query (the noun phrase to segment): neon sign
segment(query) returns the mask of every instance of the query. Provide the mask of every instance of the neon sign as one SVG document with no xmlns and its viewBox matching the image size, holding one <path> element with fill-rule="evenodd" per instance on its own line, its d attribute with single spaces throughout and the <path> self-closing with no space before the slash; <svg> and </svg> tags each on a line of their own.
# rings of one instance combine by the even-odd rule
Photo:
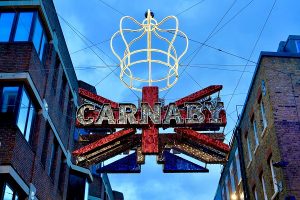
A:
<svg viewBox="0 0 300 200">
<path fill-rule="evenodd" d="M 99 110 L 94 104 L 84 104 L 80 106 L 77 112 L 77 118 L 79 125 L 86 126 L 93 125 L 101 127 L 111 127 L 111 125 L 116 125 L 116 127 L 121 127 L 126 124 L 130 124 L 133 127 L 141 127 L 149 124 L 149 119 L 154 125 L 168 126 L 172 126 L 170 121 L 174 120 L 176 126 L 189 125 L 195 125 L 200 124 L 205 122 L 219 122 L 223 119 L 220 118 L 220 113 L 223 109 L 223 102 L 218 101 L 218 99 L 213 101 L 206 101 L 202 103 L 198 102 L 190 102 L 184 103 L 183 108 L 178 108 L 175 103 L 171 103 L 167 106 L 163 107 L 162 108 L 161 103 L 154 103 L 153 109 L 147 102 L 141 103 L 141 107 L 139 110 L 134 104 L 126 103 L 120 103 L 118 109 L 112 109 L 111 104 L 103 104 Z"/>
</svg>

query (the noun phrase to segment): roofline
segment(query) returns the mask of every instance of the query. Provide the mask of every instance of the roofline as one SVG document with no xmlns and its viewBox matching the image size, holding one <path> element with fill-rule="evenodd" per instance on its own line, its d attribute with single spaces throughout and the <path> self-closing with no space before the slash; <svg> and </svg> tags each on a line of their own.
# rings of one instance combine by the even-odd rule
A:
<svg viewBox="0 0 300 200">
<path fill-rule="evenodd" d="M 252 78 L 249 89 L 248 90 L 247 94 L 243 107 L 241 114 L 241 116 L 238 120 L 236 124 L 235 129 L 238 127 L 240 127 L 242 119 L 244 115 L 245 110 L 250 97 L 250 93 L 251 93 L 254 82 L 257 75 L 257 71 L 259 70 L 261 63 L 263 57 L 283 57 L 296 58 L 300 58 L 300 54 L 295 53 L 283 52 L 271 52 L 261 51 L 260 55 L 259 56 L 258 63 L 257 61 L 256 66 L 253 77 Z"/>
<path fill-rule="evenodd" d="M 285 57 L 300 58 L 300 54 L 295 53 L 283 52 L 271 52 L 261 51 L 258 61 L 256 64 L 256 68 L 255 69 L 254 74 L 251 81 L 243 107 L 242 112 L 242 117 L 239 118 L 236 124 L 235 129 L 239 127 L 240 127 L 241 123 L 246 107 L 247 104 L 250 97 L 250 93 L 252 89 L 255 79 L 257 75 L 257 71 L 259 70 L 261 62 L 263 57 Z M 223 167 L 216 192 L 215 194 L 215 198 L 216 197 L 222 178 L 224 175 L 224 169 L 227 167 L 228 163 L 228 161 Z M 233 140 L 230 152 L 228 158 L 230 157 L 232 150 L 234 146 L 234 140 Z M 235 131 L 234 132 L 235 134 Z"/>
</svg>

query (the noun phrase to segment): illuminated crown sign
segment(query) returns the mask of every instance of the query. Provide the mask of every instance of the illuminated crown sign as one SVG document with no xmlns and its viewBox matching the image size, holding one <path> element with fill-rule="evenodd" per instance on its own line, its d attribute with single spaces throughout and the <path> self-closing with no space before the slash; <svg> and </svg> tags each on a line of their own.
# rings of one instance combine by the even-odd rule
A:
<svg viewBox="0 0 300 200">
<path fill-rule="evenodd" d="M 174 16 L 169 16 L 165 18 L 160 22 L 154 19 L 154 15 L 149 9 L 145 15 L 146 18 L 141 23 L 129 16 L 122 17 L 120 21 L 120 30 L 113 35 L 110 43 L 112 51 L 120 62 L 121 71 L 120 74 L 120 79 L 130 88 L 138 91 L 142 91 L 142 87 L 147 86 L 158 86 L 161 91 L 168 89 L 176 83 L 178 79 L 178 71 L 179 61 L 186 52 L 188 47 L 188 39 L 185 33 L 179 30 L 178 19 Z M 179 55 L 175 48 L 175 43 L 177 36 L 184 38 L 183 52 Z M 119 44 L 114 46 L 114 42 L 120 35 L 125 47 L 120 51 Z M 137 29 L 123 27 L 128 23 L 133 22 Z M 170 26 L 172 20 L 176 25 L 172 28 L 163 28 L 163 26 Z M 135 34 L 135 36 L 131 36 L 131 34 Z"/>
</svg>

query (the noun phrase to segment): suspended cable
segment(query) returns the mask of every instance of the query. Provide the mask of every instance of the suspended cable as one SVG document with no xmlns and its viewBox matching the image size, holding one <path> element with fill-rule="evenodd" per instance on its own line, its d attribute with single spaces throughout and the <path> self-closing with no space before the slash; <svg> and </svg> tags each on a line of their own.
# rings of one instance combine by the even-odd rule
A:
<svg viewBox="0 0 300 200">
<path fill-rule="evenodd" d="M 91 44 L 95 44 L 94 43 L 81 33 L 80 32 L 80 31 L 73 26 L 68 22 L 60 15 L 58 14 L 59 17 L 62 18 L 62 19 L 71 29 L 86 45 L 88 45 L 86 41 L 85 40 L 89 41 Z M 110 70 L 111 70 L 111 74 L 110 72 L 109 75 L 114 74 L 118 77 L 119 77 L 119 75 L 115 73 L 115 72 L 117 68 L 113 70 L 114 69 L 111 69 L 110 65 L 109 65 L 95 52 L 92 48 L 88 48 L 106 65 L 106 67 L 107 65 Z M 130 88 L 129 88 L 132 93 L 138 98 L 140 97 Z M 95 85 L 97 85 L 103 81 L 101 80 Z M 105 78 L 107 78 L 107 76 L 103 78 L 107 79 Z"/>
<path fill-rule="evenodd" d="M 266 19 L 260 32 L 257 39 L 256 40 L 254 45 L 249 56 L 249 59 L 247 60 L 250 60 L 259 41 L 264 30 L 269 19 L 274 8 L 277 1 L 278 0 L 274 0 L 274 2 L 268 14 Z M 233 93 L 234 95 L 236 91 L 239 85 L 243 75 L 246 70 L 247 66 L 249 62 L 247 61 L 246 65 L 245 65 L 242 73 L 239 78 L 237 83 L 234 89 Z M 232 95 L 227 105 L 225 110 L 227 110 L 232 100 L 233 96 L 233 95 Z"/>
<path fill-rule="evenodd" d="M 122 16 L 126 16 L 126 14 L 120 11 L 109 4 L 105 2 L 102 0 L 97 0 L 100 2 L 113 10 L 117 13 L 121 15 Z"/>
<path fill-rule="evenodd" d="M 191 9 L 204 2 L 206 0 L 203 0 L 199 1 L 191 6 L 176 14 L 175 16 L 178 16 L 186 12 Z"/>
<path fill-rule="evenodd" d="M 237 0 L 235 0 L 230 6 L 219 21 L 215 27 L 213 28 L 208 37 L 213 33 L 213 32 L 219 25 L 228 13 L 232 8 Z M 198 53 L 199 52 L 196 48 L 196 51 L 193 52 L 194 55 L 190 61 L 180 74 L 179 77 L 182 75 L 187 68 L 187 67 L 192 61 Z M 170 92 L 172 88 L 170 88 L 165 94 L 163 98 Z M 204 45 L 200 45 L 202 46 L 199 49 L 203 47 Z M 182 62 L 186 60 L 187 58 L 186 59 L 182 61 Z M 207 41 L 206 39 L 204 43 L 205 44 L 206 40 Z M 181 62 L 180 64 L 182 64 Z"/>
</svg>

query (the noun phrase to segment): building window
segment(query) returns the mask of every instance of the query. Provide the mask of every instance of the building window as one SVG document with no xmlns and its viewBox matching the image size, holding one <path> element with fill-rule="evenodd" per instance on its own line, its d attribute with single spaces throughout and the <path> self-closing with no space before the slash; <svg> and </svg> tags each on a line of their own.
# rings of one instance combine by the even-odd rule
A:
<svg viewBox="0 0 300 200">
<path fill-rule="evenodd" d="M 89 194 L 89 184 L 87 180 L 85 182 L 85 187 L 84 196 L 84 200 L 88 200 Z"/>
<path fill-rule="evenodd" d="M 239 153 L 238 149 L 236 149 L 235 155 L 236 165 L 237 171 L 237 175 L 238 185 L 240 183 L 241 179 L 241 170 L 240 166 Z"/>
<path fill-rule="evenodd" d="M 56 139 L 53 139 L 53 142 L 51 148 L 50 161 L 48 170 L 48 174 L 52 179 L 53 181 L 55 177 L 56 163 L 57 157 L 58 145 Z"/>
<path fill-rule="evenodd" d="M 3 199 L 4 200 L 18 200 L 19 198 L 17 193 L 7 184 L 5 184 Z"/>
<path fill-rule="evenodd" d="M 73 107 L 74 109 L 72 98 L 73 100 L 72 95 L 72 93 L 70 89 L 68 97 L 67 113 L 66 119 L 68 130 L 69 131 L 71 131 L 72 126 L 73 122 Z"/>
<path fill-rule="evenodd" d="M 278 185 L 277 181 L 276 176 L 273 165 L 273 162 L 272 157 L 269 161 L 270 168 L 271 172 L 273 185 L 274 189 L 274 193 L 275 195 L 278 191 Z"/>
<path fill-rule="evenodd" d="M 229 186 L 228 175 L 225 180 L 226 188 L 226 199 L 229 200 L 230 200 Z"/>
<path fill-rule="evenodd" d="M 300 40 L 297 40 L 295 41 L 296 45 L 297 53 L 300 53 Z"/>
<path fill-rule="evenodd" d="M 225 187 L 223 185 L 222 190 L 222 200 L 226 200 L 226 198 Z"/>
<path fill-rule="evenodd" d="M 54 69 L 52 83 L 52 89 L 54 96 L 56 93 L 57 87 L 58 77 L 60 69 L 60 61 L 58 56 L 56 56 L 55 66 Z"/>
<path fill-rule="evenodd" d="M 234 175 L 234 172 L 233 161 L 230 166 L 230 177 L 231 189 L 231 193 L 234 194 L 236 190 L 236 187 Z"/>
<path fill-rule="evenodd" d="M 255 141 L 255 150 L 253 151 L 255 151 L 259 144 L 259 142 L 257 130 L 257 124 L 255 119 L 253 122 L 253 130 Z"/>
<path fill-rule="evenodd" d="M 33 127 L 33 123 L 36 114 L 36 110 L 31 99 L 30 98 L 24 86 L 2 86 L 0 89 L 1 98 L 0 99 L 0 112 L 2 116 L 7 122 L 11 123 L 16 124 L 20 131 L 28 142 L 30 141 L 30 138 Z"/>
<path fill-rule="evenodd" d="M 0 29 L 1 27 L 0 36 L 0 42 L 8 42 L 10 38 L 12 27 L 15 15 L 15 13 L 0 13 Z"/>
<path fill-rule="evenodd" d="M 1 108 L 1 112 L 4 113 L 14 113 L 16 108 L 18 92 L 19 91 L 19 87 L 18 86 L 12 87 L 14 86 L 10 86 L 6 87 L 3 87 L 2 89 L 1 102 L 0 104 Z"/>
<path fill-rule="evenodd" d="M 61 159 L 60 168 L 58 186 L 60 192 L 63 193 L 65 185 L 65 179 L 67 166 L 67 162 L 65 157 L 62 153 Z"/>
<path fill-rule="evenodd" d="M 249 164 L 252 160 L 252 158 L 251 145 L 249 135 L 248 135 L 246 139 L 247 141 L 247 146 L 248 154 Z"/>
<path fill-rule="evenodd" d="M 33 12 L 20 12 L 18 16 L 18 20 L 15 34 L 14 39 L 14 41 L 29 41 L 29 39 L 31 28 L 33 17 Z"/>
<path fill-rule="evenodd" d="M 0 42 L 33 42 L 34 46 L 41 61 L 43 60 L 44 51 L 45 45 L 48 41 L 47 37 L 37 12 L 34 11 L 30 12 L 0 12 Z"/>
<path fill-rule="evenodd" d="M 67 80 L 64 74 L 63 74 L 62 78 L 62 82 L 60 94 L 59 101 L 60 109 L 63 114 L 64 111 L 65 95 L 66 94 L 67 84 Z"/>
<path fill-rule="evenodd" d="M 256 191 L 256 186 L 253 187 L 253 191 L 254 199 L 257 200 L 258 200 L 257 189 Z"/>
<path fill-rule="evenodd" d="M 36 112 L 31 100 L 29 97 L 27 92 L 25 88 L 23 86 L 23 88 L 21 96 L 20 107 L 17 120 L 17 125 L 19 129 L 24 136 L 27 142 L 28 141 L 29 141 L 31 133 L 32 128 L 32 124 Z"/>
<path fill-rule="evenodd" d="M 261 175 L 261 182 L 263 191 L 264 199 L 264 200 L 268 200 L 266 188 L 265 181 L 263 175 Z"/>
<path fill-rule="evenodd" d="M 33 38 L 32 40 L 36 50 L 39 56 L 40 60 L 43 60 L 43 57 L 45 45 L 47 40 L 46 35 L 44 31 L 39 17 L 38 16 L 35 25 L 33 36 Z"/>
<path fill-rule="evenodd" d="M 265 111 L 264 105 L 262 100 L 260 103 L 260 107 L 262 116 L 263 126 L 263 131 L 262 133 L 263 135 L 264 131 L 267 126 L 267 121 Z"/>
<path fill-rule="evenodd" d="M 48 149 L 49 142 L 51 129 L 50 125 L 47 122 L 46 126 L 44 138 L 43 145 L 42 153 L 41 158 L 41 162 L 44 168 L 45 168 L 46 164 Z"/>
</svg>

